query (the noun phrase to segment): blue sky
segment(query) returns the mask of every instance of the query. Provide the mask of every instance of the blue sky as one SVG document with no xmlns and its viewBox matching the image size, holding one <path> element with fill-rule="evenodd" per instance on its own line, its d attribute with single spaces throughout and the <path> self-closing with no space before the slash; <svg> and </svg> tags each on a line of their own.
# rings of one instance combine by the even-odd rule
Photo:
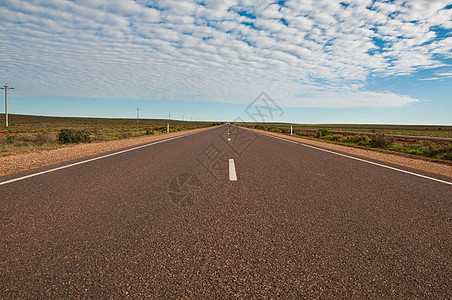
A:
<svg viewBox="0 0 452 300">
<path fill-rule="evenodd" d="M 140 107 L 140 117 L 181 119 L 233 121 L 237 118 L 250 121 L 254 118 L 249 108 L 261 112 L 268 103 L 281 111 L 277 114 L 261 114 L 263 120 L 302 123 L 343 123 L 452 124 L 452 0 L 420 0 L 398 1 L 361 0 L 351 1 L 319 0 L 256 1 L 244 0 L 203 1 L 97 0 L 0 0 L 0 85 L 7 83 L 17 89 L 9 94 L 9 112 L 21 114 L 100 117 L 136 117 L 136 108 Z M 262 92 L 271 99 L 262 98 Z M 0 110 L 5 111 L 1 100 Z"/>
</svg>

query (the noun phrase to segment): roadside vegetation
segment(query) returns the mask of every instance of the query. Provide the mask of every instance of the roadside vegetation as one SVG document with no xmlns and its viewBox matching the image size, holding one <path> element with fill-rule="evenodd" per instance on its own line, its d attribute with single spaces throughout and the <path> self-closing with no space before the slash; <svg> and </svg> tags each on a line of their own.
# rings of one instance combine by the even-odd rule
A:
<svg viewBox="0 0 452 300">
<path fill-rule="evenodd" d="M 293 135 L 322 140 L 361 147 L 381 149 L 432 158 L 449 161 L 452 161 L 452 142 L 444 141 L 429 141 L 417 139 L 410 139 L 396 138 L 389 136 L 389 134 L 433 137 L 452 138 L 452 126 L 414 126 L 392 125 L 326 125 L 323 127 L 312 125 L 293 125 Z M 241 126 L 290 135 L 290 124 L 269 124 L 247 123 L 240 123 Z M 356 132 L 356 134 L 350 133 L 337 134 L 329 131 L 339 131 Z M 360 133 L 369 133 L 368 135 L 364 134 L 357 134 Z"/>
<path fill-rule="evenodd" d="M 170 132 L 174 132 L 220 125 L 223 123 L 203 122 L 197 122 L 170 120 L 152 119 L 139 119 L 138 124 L 136 119 L 77 118 L 32 116 L 20 115 L 9 115 L 10 126 L 6 128 L 1 122 L 4 118 L 4 115 L 0 115 L 0 156 L 8 153 L 55 148 L 65 144 L 98 142 L 116 140 L 127 138 L 166 133 L 168 123 L 170 126 Z"/>
<path fill-rule="evenodd" d="M 302 131 L 317 131 L 321 129 L 329 131 L 348 131 L 357 132 L 378 133 L 387 135 L 392 134 L 400 135 L 419 136 L 437 137 L 452 138 L 452 126 L 412 125 L 389 125 L 367 124 L 294 124 L 292 129 Z M 251 127 L 257 126 L 257 127 L 277 129 L 290 131 L 291 124 L 283 123 L 236 123 L 246 127 L 252 126 Z"/>
</svg>

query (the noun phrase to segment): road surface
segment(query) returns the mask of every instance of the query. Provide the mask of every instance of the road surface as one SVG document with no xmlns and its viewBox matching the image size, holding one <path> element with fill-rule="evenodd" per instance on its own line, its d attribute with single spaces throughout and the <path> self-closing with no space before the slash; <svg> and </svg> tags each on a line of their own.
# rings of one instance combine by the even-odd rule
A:
<svg viewBox="0 0 452 300">
<path fill-rule="evenodd" d="M 116 298 L 283 298 L 452 298 L 452 185 L 446 178 L 433 178 L 428 174 L 412 174 L 261 134 L 227 125 L 197 133 L 86 161 L 82 160 L 0 178 L 0 298 Z"/>
</svg>

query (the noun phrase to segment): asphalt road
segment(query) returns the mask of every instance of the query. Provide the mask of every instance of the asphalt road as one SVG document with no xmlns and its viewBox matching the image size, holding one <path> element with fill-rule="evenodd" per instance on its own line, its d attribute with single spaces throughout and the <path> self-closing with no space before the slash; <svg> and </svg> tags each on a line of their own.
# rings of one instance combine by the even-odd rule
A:
<svg viewBox="0 0 452 300">
<path fill-rule="evenodd" d="M 220 127 L 12 182 L 5 182 L 37 171 L 0 178 L 0 299 L 32 298 L 156 298 L 254 298 L 258 299 L 273 298 L 293 299 L 306 298 L 426 298 L 439 299 L 452 297 L 452 185 L 404 173 L 227 125 Z M 236 180 L 230 173 L 230 159 L 234 161 Z"/>
</svg>

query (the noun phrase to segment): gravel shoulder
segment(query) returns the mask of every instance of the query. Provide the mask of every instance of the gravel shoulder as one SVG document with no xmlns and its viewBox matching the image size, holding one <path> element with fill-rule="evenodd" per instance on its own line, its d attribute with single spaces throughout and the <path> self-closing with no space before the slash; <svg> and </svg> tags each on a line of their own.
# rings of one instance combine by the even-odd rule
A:
<svg viewBox="0 0 452 300">
<path fill-rule="evenodd" d="M 12 174 L 52 165 L 76 159 L 131 147 L 142 144 L 150 143 L 156 141 L 189 133 L 205 130 L 210 128 L 200 128 L 202 129 L 197 129 L 165 134 L 161 134 L 111 141 L 85 144 L 67 145 L 55 149 L 45 150 L 41 150 L 33 152 L 13 154 L 0 157 L 0 176 Z"/>
<path fill-rule="evenodd" d="M 394 154 L 376 150 L 370 150 L 358 148 L 351 146 L 340 145 L 324 141 L 319 141 L 300 137 L 290 136 L 283 134 L 253 129 L 249 129 L 262 133 L 287 139 L 296 141 L 330 150 L 336 151 L 360 157 L 400 166 L 420 171 L 442 176 L 452 179 L 452 164 L 446 163 L 442 163 L 431 161 L 421 158 L 409 157 L 402 154 Z"/>
</svg>

